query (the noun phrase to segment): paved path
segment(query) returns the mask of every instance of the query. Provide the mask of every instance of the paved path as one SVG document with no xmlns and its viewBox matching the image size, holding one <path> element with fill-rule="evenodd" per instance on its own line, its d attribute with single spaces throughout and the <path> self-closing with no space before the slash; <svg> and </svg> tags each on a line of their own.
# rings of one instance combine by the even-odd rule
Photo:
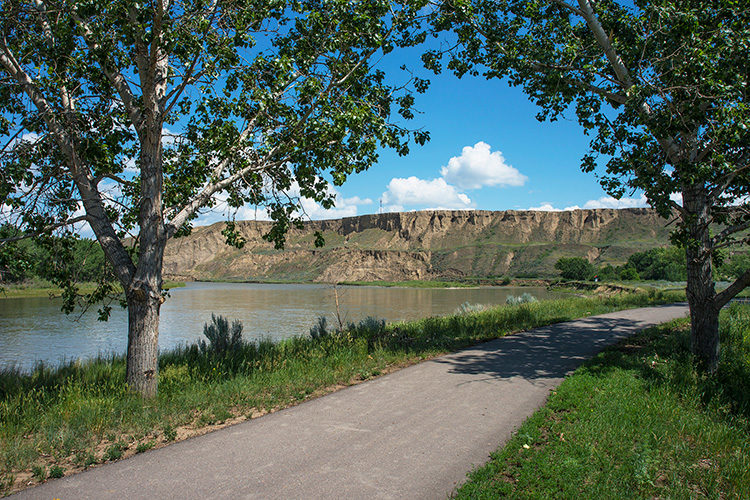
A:
<svg viewBox="0 0 750 500">
<path fill-rule="evenodd" d="M 419 498 L 444 499 L 464 478 L 469 469 L 484 462 L 536 408 L 544 404 L 550 390 L 585 359 L 617 339 L 648 326 L 686 315 L 687 309 L 683 304 L 618 312 L 550 326 L 490 342 L 408 368 L 266 416 L 58 480 L 21 492 L 20 498 L 98 499 L 211 498 Z"/>
</svg>

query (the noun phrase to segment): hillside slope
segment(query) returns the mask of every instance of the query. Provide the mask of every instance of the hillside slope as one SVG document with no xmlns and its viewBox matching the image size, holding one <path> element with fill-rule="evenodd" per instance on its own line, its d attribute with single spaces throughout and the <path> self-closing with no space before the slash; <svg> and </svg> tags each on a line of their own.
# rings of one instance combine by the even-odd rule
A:
<svg viewBox="0 0 750 500">
<path fill-rule="evenodd" d="M 288 235 L 285 251 L 274 250 L 272 244 L 262 239 L 271 223 L 251 221 L 237 222 L 237 228 L 248 241 L 242 250 L 227 246 L 221 233 L 224 223 L 195 228 L 189 236 L 170 241 L 165 252 L 164 273 L 167 278 L 192 279 L 348 281 L 403 280 L 517 275 L 554 276 L 554 264 L 560 256 L 582 256 L 598 264 L 620 264 L 636 251 L 667 244 L 669 231 L 664 220 L 651 209 L 596 209 L 558 212 L 520 211 L 433 211 L 375 214 L 340 219 L 307 222 L 303 230 L 293 229 Z M 314 245 L 314 231 L 322 231 L 326 241 L 325 247 L 316 249 Z"/>
</svg>

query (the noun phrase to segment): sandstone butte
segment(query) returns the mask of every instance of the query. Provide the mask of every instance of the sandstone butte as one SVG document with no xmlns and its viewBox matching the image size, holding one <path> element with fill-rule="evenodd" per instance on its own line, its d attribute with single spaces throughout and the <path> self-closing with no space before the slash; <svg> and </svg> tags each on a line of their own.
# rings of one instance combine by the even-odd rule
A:
<svg viewBox="0 0 750 500">
<path fill-rule="evenodd" d="M 332 282 L 341 281 L 392 281 L 499 277 L 505 275 L 523 277 L 555 276 L 554 263 L 561 257 L 582 256 L 598 265 L 623 263 L 634 252 L 668 244 L 669 223 L 650 209 L 598 209 L 555 212 L 529 211 L 427 211 L 365 215 L 340 219 L 305 222 L 303 229 L 291 229 L 284 250 L 277 250 L 261 237 L 270 229 L 270 221 L 237 221 L 237 227 L 247 242 L 241 250 L 227 245 L 221 232 L 225 223 L 194 228 L 190 235 L 170 241 L 165 251 L 164 274 L 167 279 L 192 280 L 282 280 Z M 317 230 L 325 236 L 326 245 L 322 248 L 314 248 L 314 235 Z"/>
</svg>

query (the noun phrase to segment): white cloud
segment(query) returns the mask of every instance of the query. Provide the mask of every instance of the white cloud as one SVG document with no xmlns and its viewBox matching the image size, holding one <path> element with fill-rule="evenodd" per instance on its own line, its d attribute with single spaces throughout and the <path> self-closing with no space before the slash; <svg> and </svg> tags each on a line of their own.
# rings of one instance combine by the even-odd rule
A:
<svg viewBox="0 0 750 500">
<path fill-rule="evenodd" d="M 535 211 L 552 211 L 556 212 L 565 211 L 579 210 L 582 208 L 577 205 L 569 206 L 561 209 L 555 207 L 549 202 L 541 202 L 543 203 L 539 206 L 534 207 L 530 207 L 526 210 Z"/>
<path fill-rule="evenodd" d="M 534 207 L 529 207 L 528 210 L 533 211 L 562 211 L 559 209 L 554 207 L 551 203 L 547 202 L 542 202 L 542 204 L 538 206 Z"/>
<path fill-rule="evenodd" d="M 594 200 L 590 200 L 585 203 L 583 207 L 587 209 L 602 208 L 611 208 L 615 209 L 624 208 L 637 208 L 648 207 L 648 202 L 645 195 L 642 195 L 638 198 L 620 198 L 619 200 L 611 196 L 607 196 Z"/>
<path fill-rule="evenodd" d="M 406 178 L 393 178 L 388 185 L 387 190 L 381 197 L 387 211 L 402 211 L 405 205 L 417 205 L 435 207 L 439 207 L 443 209 L 465 209 L 474 207 L 471 199 L 465 194 L 458 191 L 454 186 L 450 185 L 442 178 L 426 180 L 413 176 Z"/>
<path fill-rule="evenodd" d="M 467 146 L 463 148 L 461 156 L 453 157 L 449 160 L 448 165 L 441 168 L 441 176 L 448 182 L 462 189 L 478 189 L 485 186 L 521 186 L 529 179 L 515 168 L 507 164 L 505 159 L 500 151 L 491 152 L 491 145 L 481 141 L 472 146 Z"/>
<path fill-rule="evenodd" d="M 582 207 L 578 205 L 569 206 L 561 209 L 555 207 L 549 202 L 543 202 L 538 206 L 529 208 L 528 210 L 535 211 L 569 211 L 582 209 L 589 209 L 608 208 L 612 209 L 631 208 L 637 208 L 648 207 L 647 199 L 644 194 L 637 198 L 622 198 L 618 200 L 610 196 L 605 196 L 598 199 L 587 201 Z"/>
<path fill-rule="evenodd" d="M 669 197 L 672 201 L 678 203 L 676 204 L 682 205 L 683 201 L 681 193 L 671 193 Z"/>
</svg>

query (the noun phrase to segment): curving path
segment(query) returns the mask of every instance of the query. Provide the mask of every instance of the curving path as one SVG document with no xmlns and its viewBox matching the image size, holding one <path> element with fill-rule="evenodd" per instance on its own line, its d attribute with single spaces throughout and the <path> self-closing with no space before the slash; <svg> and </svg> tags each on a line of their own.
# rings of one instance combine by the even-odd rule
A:
<svg viewBox="0 0 750 500">
<path fill-rule="evenodd" d="M 687 306 L 681 304 L 617 312 L 554 325 L 488 342 L 363 383 L 288 409 L 52 482 L 19 493 L 18 498 L 100 499 L 205 498 L 446 498 L 473 466 L 482 465 L 488 457 L 533 411 L 545 403 L 548 393 L 580 363 L 613 342 L 646 327 L 687 315 Z"/>
</svg>

